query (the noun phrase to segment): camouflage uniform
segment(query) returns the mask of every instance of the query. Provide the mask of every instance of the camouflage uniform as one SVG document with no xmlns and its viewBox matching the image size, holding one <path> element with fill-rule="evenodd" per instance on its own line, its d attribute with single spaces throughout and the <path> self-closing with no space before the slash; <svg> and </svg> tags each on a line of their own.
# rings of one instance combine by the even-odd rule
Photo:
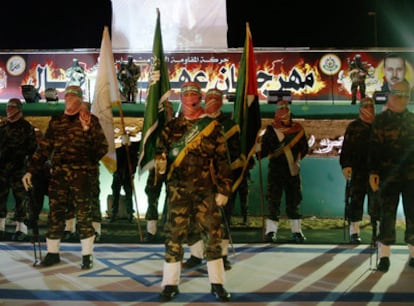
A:
<svg viewBox="0 0 414 306">
<path fill-rule="evenodd" d="M 188 234 L 196 228 L 200 229 L 206 248 L 206 257 L 207 261 L 221 258 L 221 241 L 223 234 L 222 221 L 219 208 L 215 203 L 215 194 L 220 193 L 229 197 L 231 190 L 231 170 L 228 160 L 226 144 L 221 125 L 216 122 L 214 127 L 208 135 L 202 138 L 198 145 L 190 148 L 179 166 L 174 169 L 167 177 L 167 189 L 168 207 L 167 218 L 164 230 L 166 235 L 166 251 L 165 258 L 166 262 L 180 262 L 183 258 L 184 251 L 183 246 Z M 162 131 L 157 143 L 157 154 L 169 153 L 173 144 L 179 140 L 194 124 L 195 120 L 187 120 L 183 115 L 170 121 Z M 170 168 L 170 159 L 168 164 Z"/>
<path fill-rule="evenodd" d="M 230 162 L 231 163 L 237 160 L 240 156 L 241 150 L 239 136 L 239 131 L 238 127 L 235 123 L 230 117 L 223 113 L 221 113 L 218 117 L 214 118 L 223 126 L 223 130 L 226 140 L 226 144 L 228 151 L 227 155 Z M 231 218 L 234 207 L 236 193 L 235 192 L 230 195 L 227 204 L 223 208 L 223 209 L 227 224 L 230 225 L 231 223 Z M 188 244 L 191 246 L 197 242 L 200 238 L 200 229 L 196 227 L 194 231 L 188 235 Z M 231 178 L 233 183 L 239 176 L 242 168 L 237 168 L 232 170 Z M 229 239 L 229 233 L 224 229 L 223 239 Z M 232 128 L 236 128 L 230 136 L 229 132 Z M 241 183 L 239 187 L 244 188 Z M 247 198 L 247 192 L 246 195 Z"/>
<path fill-rule="evenodd" d="M 211 292 L 219 301 L 229 301 L 232 295 L 223 288 L 225 277 L 225 270 L 223 262 L 223 220 L 219 210 L 228 202 L 231 191 L 231 169 L 225 135 L 219 121 L 212 118 L 212 109 L 216 109 L 221 106 L 216 104 L 207 111 L 201 107 L 202 91 L 199 83 L 190 81 L 181 85 L 181 100 L 182 112 L 180 116 L 166 124 L 157 139 L 155 162 L 155 168 L 159 174 L 166 173 L 167 199 L 167 216 L 164 228 L 166 238 L 165 243 L 166 251 L 161 286 L 163 290 L 160 294 L 160 301 L 164 302 L 173 299 L 179 292 L 178 287 L 184 250 L 183 244 L 189 234 L 198 233 L 202 240 L 196 243 L 202 245 L 202 253 L 199 258 L 205 257 L 207 268 L 208 277 L 211 284 Z"/>
<path fill-rule="evenodd" d="M 352 167 L 352 175 L 350 181 L 350 207 L 346 211 L 346 218 L 351 222 L 358 222 L 362 221 L 363 215 L 363 208 L 365 197 L 367 194 L 368 204 L 368 212 L 371 218 L 372 223 L 378 221 L 378 211 L 377 202 L 375 199 L 375 195 L 369 185 L 368 153 L 369 147 L 369 138 L 371 130 L 371 124 L 367 123 L 359 118 L 350 123 L 346 129 L 343 142 L 339 161 L 342 168 L 348 167 Z"/>
<path fill-rule="evenodd" d="M 395 243 L 396 235 L 395 229 L 396 219 L 396 213 L 401 193 L 406 223 L 405 240 L 408 244 L 414 245 L 414 154 L 414 114 L 406 110 L 400 113 L 393 112 L 390 110 L 386 110 L 377 115 L 373 124 L 370 143 L 369 166 L 370 172 L 378 174 L 380 178 L 380 193 L 381 197 L 380 218 L 380 230 L 378 240 L 385 245 L 389 245 Z"/>
<path fill-rule="evenodd" d="M 18 120 L 14 122 L 7 122 L 0 127 L 0 218 L 7 218 L 7 203 L 9 191 L 11 188 L 15 201 L 14 220 L 18 222 L 23 222 L 26 216 L 25 201 L 27 198 L 27 194 L 21 180 L 26 171 L 26 164 L 28 160 L 36 150 L 37 144 L 35 131 L 32 125 L 22 117 Z"/>
<path fill-rule="evenodd" d="M 90 168 L 88 170 L 88 182 L 90 194 L 90 202 L 92 206 L 92 223 L 95 230 L 95 242 L 100 242 L 101 228 L 102 216 L 100 204 L 100 199 L 99 164 L 94 165 L 90 165 Z M 65 227 L 64 234 L 61 240 L 63 242 L 73 242 L 79 240 L 77 236 L 76 225 L 76 212 L 73 203 L 68 203 L 66 212 L 65 217 Z"/>
<path fill-rule="evenodd" d="M 90 130 L 83 131 L 78 114 L 70 116 L 64 114 L 52 116 L 45 135 L 28 168 L 28 172 L 35 174 L 41 172 L 45 161 L 50 158 L 51 160 L 52 171 L 49 189 L 49 201 L 50 209 L 49 213 L 47 239 L 61 239 L 64 232 L 66 212 L 70 204 L 74 206 L 80 239 L 88 238 L 95 235 L 95 231 L 92 225 L 92 207 L 90 187 L 91 182 L 90 169 L 97 166 L 101 158 L 107 153 L 108 145 L 105 136 L 96 116 L 91 115 Z"/>
<path fill-rule="evenodd" d="M 222 260 L 225 270 L 231 269 L 231 263 L 228 259 L 228 246 L 230 242 L 230 234 L 229 227 L 234 206 L 235 199 L 238 188 L 234 191 L 235 181 L 239 185 L 238 179 L 241 174 L 244 163 L 241 157 L 240 128 L 229 116 L 224 114 L 221 110 L 223 102 L 223 92 L 216 88 L 210 88 L 205 95 L 205 113 L 211 118 L 218 121 L 222 125 L 228 151 L 227 154 L 230 165 L 231 163 L 232 177 L 232 192 L 225 206 L 221 208 L 223 223 L 226 228 L 221 242 L 222 256 Z M 194 232 L 189 233 L 188 238 L 188 243 L 191 255 L 189 259 L 181 265 L 184 269 L 191 268 L 201 264 L 204 256 L 204 245 L 200 235 L 200 228 L 195 228 Z M 240 195 L 240 202 L 246 204 L 247 196 L 247 192 L 244 197 Z"/>
<path fill-rule="evenodd" d="M 97 165 L 92 166 L 89 172 L 91 200 L 92 206 L 92 223 L 95 230 L 95 242 L 100 242 L 101 230 L 102 216 L 100 202 L 100 179 L 99 181 L 100 174 L 99 167 L 99 163 L 95 164 Z"/>
</svg>

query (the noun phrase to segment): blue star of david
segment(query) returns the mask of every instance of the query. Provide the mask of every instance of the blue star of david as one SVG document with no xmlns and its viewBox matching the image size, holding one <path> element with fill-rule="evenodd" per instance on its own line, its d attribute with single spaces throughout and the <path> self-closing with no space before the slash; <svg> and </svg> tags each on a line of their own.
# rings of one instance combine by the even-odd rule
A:
<svg viewBox="0 0 414 306">
<path fill-rule="evenodd" d="M 116 257 L 118 258 L 98 258 L 106 267 L 101 269 L 96 270 L 80 275 L 80 277 L 121 277 L 123 278 L 128 277 L 145 286 L 149 287 L 162 281 L 162 266 L 164 258 L 164 253 L 150 253 L 137 258 L 124 257 L 124 258 Z M 156 261 L 160 261 L 160 269 L 148 274 L 137 274 L 133 271 L 129 270 L 127 267 L 131 265 L 135 265 L 147 260 Z M 183 273 L 181 278 L 207 277 L 207 270 L 199 267 L 195 269 L 185 270 L 189 273 Z M 190 273 L 194 271 L 199 273 Z M 114 273 L 107 273 L 111 271 Z"/>
</svg>

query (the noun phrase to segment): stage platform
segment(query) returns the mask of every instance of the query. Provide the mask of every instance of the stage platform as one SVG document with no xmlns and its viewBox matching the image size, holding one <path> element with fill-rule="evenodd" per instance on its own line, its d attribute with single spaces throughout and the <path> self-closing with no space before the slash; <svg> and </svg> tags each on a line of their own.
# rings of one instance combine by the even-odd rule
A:
<svg viewBox="0 0 414 306">
<path fill-rule="evenodd" d="M 232 293 L 232 299 L 227 305 L 360 305 L 411 305 L 414 300 L 414 292 L 412 286 L 414 279 L 414 268 L 408 266 L 408 251 L 406 246 L 393 246 L 392 250 L 390 271 L 386 273 L 376 271 L 376 251 L 367 245 L 354 246 L 346 245 L 309 245 L 256 243 L 258 244 L 236 244 L 234 253 L 229 256 L 234 268 L 226 272 L 226 289 Z M 2 262 L 0 266 L 0 305 L 158 305 L 163 263 L 164 246 L 156 244 L 141 245 L 137 244 L 100 244 L 95 246 L 94 267 L 90 270 L 80 270 L 81 258 L 80 245 L 65 243 L 61 244 L 61 262 L 51 267 L 42 267 L 34 266 L 34 256 L 31 244 L 9 242 L 0 244 Z M 197 268 L 181 273 L 180 293 L 169 305 L 217 305 L 215 298 L 209 293 L 210 287 L 205 263 Z M 189 256 L 187 247 L 185 257 Z"/>
<path fill-rule="evenodd" d="M 353 105 L 348 101 L 342 101 L 298 102 L 292 101 L 291 108 L 292 113 L 295 118 L 312 119 L 353 119 L 358 117 L 359 112 L 359 108 L 358 104 Z M 49 116 L 64 112 L 64 101 L 48 103 L 46 102 L 28 103 L 23 103 L 23 111 L 25 116 Z M 122 103 L 122 111 L 125 117 L 144 117 L 145 107 L 145 102 L 140 103 Z M 262 119 L 274 117 L 276 106 L 275 104 L 268 104 L 261 101 L 260 108 Z M 234 107 L 233 103 L 224 103 L 223 108 L 223 112 L 228 113 L 232 113 Z M 0 103 L 0 114 L 5 114 L 5 110 L 7 103 Z M 119 109 L 114 106 L 113 113 L 115 117 L 119 116 Z M 179 102 L 173 101 L 173 106 L 175 112 L 178 108 Z M 375 107 L 378 114 L 382 109 L 383 105 L 380 104 Z M 414 104 L 410 104 L 409 109 L 414 111 Z"/>
</svg>

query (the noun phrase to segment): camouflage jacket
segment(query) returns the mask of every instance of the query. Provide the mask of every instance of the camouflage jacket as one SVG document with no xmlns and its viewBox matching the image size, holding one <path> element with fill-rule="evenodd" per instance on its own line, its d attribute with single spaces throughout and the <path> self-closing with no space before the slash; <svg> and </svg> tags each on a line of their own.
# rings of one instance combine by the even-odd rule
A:
<svg viewBox="0 0 414 306">
<path fill-rule="evenodd" d="M 213 129 L 207 136 L 203 136 L 199 144 L 188 149 L 180 165 L 173 170 L 166 184 L 182 187 L 188 190 L 197 189 L 209 189 L 213 188 L 217 192 L 229 196 L 231 193 L 231 172 L 225 139 L 221 125 L 217 122 Z M 193 127 L 196 121 L 185 119 L 182 115 L 168 122 L 157 139 L 156 156 L 164 152 L 168 155 L 174 143 L 181 139 L 184 134 Z M 168 160 L 167 173 L 169 172 L 170 162 Z"/>
<path fill-rule="evenodd" d="M 366 173 L 368 170 L 368 161 L 369 139 L 371 131 L 371 125 L 365 122 L 358 118 L 350 123 L 347 127 L 345 133 L 339 160 L 342 168 L 348 167 L 352 167 L 356 171 L 362 171 Z"/>
<path fill-rule="evenodd" d="M 72 168 L 81 169 L 89 169 L 97 164 L 100 160 L 107 152 L 108 148 L 108 144 L 101 126 L 97 117 L 91 114 L 91 123 L 88 131 L 83 130 L 78 114 L 71 116 L 61 114 L 52 117 L 50 121 L 46 132 L 40 143 L 38 148 L 33 156 L 32 161 L 29 166 L 28 171 L 32 173 L 37 173 L 42 171 L 45 162 L 50 158 L 52 169 L 64 165 Z"/>
<path fill-rule="evenodd" d="M 370 138 L 369 161 L 369 169 L 371 174 L 379 174 L 382 182 L 385 177 L 389 180 L 399 180 L 414 179 L 414 114 L 407 110 L 401 113 L 395 113 L 390 110 L 386 110 L 377 115 L 372 125 L 372 130 Z"/>
<path fill-rule="evenodd" d="M 27 160 L 31 158 L 32 154 L 35 152 L 37 145 L 36 137 L 34 128 L 28 121 L 22 118 L 13 123 L 7 122 L 4 125 L 0 126 L 0 171 L 17 171 L 15 170 L 25 171 Z"/>
</svg>

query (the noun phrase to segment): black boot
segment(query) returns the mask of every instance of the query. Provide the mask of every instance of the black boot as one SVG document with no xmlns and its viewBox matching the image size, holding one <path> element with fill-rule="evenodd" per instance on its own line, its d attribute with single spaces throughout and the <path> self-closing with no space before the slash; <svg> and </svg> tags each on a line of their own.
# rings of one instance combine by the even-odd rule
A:
<svg viewBox="0 0 414 306">
<path fill-rule="evenodd" d="M 185 262 L 182 264 L 182 268 L 185 269 L 190 269 L 202 264 L 202 259 L 191 255 L 189 259 Z"/>
<path fill-rule="evenodd" d="M 46 256 L 41 263 L 41 265 L 46 267 L 51 266 L 60 262 L 60 257 L 59 253 L 47 253 Z"/>
<path fill-rule="evenodd" d="M 359 235 L 357 234 L 352 234 L 350 238 L 350 244 L 359 244 L 361 243 L 361 239 Z"/>
<path fill-rule="evenodd" d="M 265 235 L 265 242 L 276 243 L 277 241 L 277 236 L 275 232 L 270 232 Z"/>
<path fill-rule="evenodd" d="M 156 235 L 150 233 L 146 233 L 146 236 L 144 238 L 144 242 L 147 243 L 151 243 L 155 242 L 156 238 Z"/>
<path fill-rule="evenodd" d="M 61 242 L 78 242 L 79 240 L 79 239 L 76 232 L 64 231 L 63 238 L 62 236 Z"/>
<path fill-rule="evenodd" d="M 230 261 L 229 261 L 227 256 L 223 256 L 223 263 L 225 271 L 231 270 L 232 266 Z"/>
<path fill-rule="evenodd" d="M 230 300 L 231 296 L 231 294 L 227 292 L 224 288 L 222 284 L 212 284 L 211 287 L 211 293 L 220 301 L 225 302 Z"/>
<path fill-rule="evenodd" d="M 85 270 L 90 269 L 93 267 L 93 259 L 92 255 L 84 255 L 83 254 L 82 259 L 81 269 Z"/>
<path fill-rule="evenodd" d="M 101 242 L 101 235 L 97 232 L 95 232 L 95 234 L 94 243 L 98 243 Z"/>
<path fill-rule="evenodd" d="M 166 302 L 170 301 L 176 296 L 179 294 L 178 286 L 174 285 L 166 285 L 163 290 L 160 294 L 160 302 Z"/>
<path fill-rule="evenodd" d="M 24 233 L 20 231 L 17 231 L 12 237 L 12 241 L 22 242 L 27 240 L 27 235 Z"/>
<path fill-rule="evenodd" d="M 389 257 L 381 257 L 379 263 L 377 266 L 377 270 L 385 273 L 386 272 L 389 270 L 390 265 L 390 261 Z"/>
<path fill-rule="evenodd" d="M 112 223 L 116 221 L 117 217 L 117 213 L 112 212 L 110 219 L 110 223 Z"/>
<path fill-rule="evenodd" d="M 246 226 L 248 225 L 247 218 L 247 214 L 245 215 L 243 215 L 243 225 L 247 225 Z"/>
<path fill-rule="evenodd" d="M 110 221 L 112 224 L 117 218 L 118 210 L 119 206 L 120 194 L 120 188 L 122 186 L 117 186 L 119 189 L 113 190 L 113 197 Z"/>
<path fill-rule="evenodd" d="M 247 207 L 247 203 L 241 203 L 241 208 L 243 220 L 243 224 L 246 225 L 248 225 L 247 220 L 248 211 Z"/>
<path fill-rule="evenodd" d="M 306 239 L 304 235 L 302 233 L 298 232 L 292 234 L 294 242 L 298 244 L 299 244 L 303 243 Z"/>
</svg>

